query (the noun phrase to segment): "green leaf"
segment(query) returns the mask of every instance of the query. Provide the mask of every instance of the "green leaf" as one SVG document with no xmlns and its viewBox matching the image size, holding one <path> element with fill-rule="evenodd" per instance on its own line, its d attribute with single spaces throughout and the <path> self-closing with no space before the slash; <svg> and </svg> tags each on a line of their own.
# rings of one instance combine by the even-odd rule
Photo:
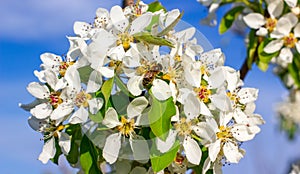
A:
<svg viewBox="0 0 300 174">
<path fill-rule="evenodd" d="M 94 174 L 101 173 L 101 170 L 97 167 L 99 166 L 98 161 L 98 153 L 94 145 L 93 144 L 86 135 L 84 135 L 81 142 L 80 149 L 80 163 L 82 168 L 85 173 L 86 174 Z"/>
<path fill-rule="evenodd" d="M 66 158 L 70 164 L 76 164 L 78 162 L 79 156 L 79 149 L 82 136 L 81 132 L 81 128 L 79 124 L 74 124 L 76 125 L 71 125 L 67 128 L 66 129 L 66 133 L 68 133 L 71 137 L 71 148 L 69 153 Z"/>
<path fill-rule="evenodd" d="M 300 55 L 296 54 L 294 54 L 293 62 L 292 63 L 288 65 L 288 71 L 293 79 L 295 83 L 299 88 L 300 86 L 300 57 L 299 57 Z"/>
<path fill-rule="evenodd" d="M 78 68 L 78 70 L 80 77 L 82 83 L 87 83 L 89 79 L 90 75 L 93 70 L 90 66 L 83 66 L 85 67 Z"/>
<path fill-rule="evenodd" d="M 150 127 L 154 135 L 158 137 L 163 140 L 166 140 L 167 136 L 167 134 L 171 126 L 171 117 L 175 115 L 176 113 L 175 104 L 174 106 L 173 98 L 171 97 L 168 99 L 164 101 L 161 101 L 157 100 L 150 92 L 151 98 L 152 96 L 151 108 L 148 114 L 150 125 Z"/>
<path fill-rule="evenodd" d="M 166 8 L 158 1 L 155 1 L 149 4 L 148 5 L 148 10 L 147 11 L 151 12 L 155 12 L 161 10 L 161 9 L 165 12 L 167 12 Z"/>
<path fill-rule="evenodd" d="M 245 7 L 243 6 L 238 6 L 234 8 L 227 12 L 221 20 L 219 27 L 219 33 L 222 34 L 226 32 L 232 25 L 234 21 L 242 11 Z"/>
<path fill-rule="evenodd" d="M 102 115 L 101 111 L 99 111 L 95 114 L 89 114 L 89 118 L 96 123 L 101 123 L 103 119 L 103 115 Z"/>
<path fill-rule="evenodd" d="M 160 37 L 154 36 L 150 33 L 146 32 L 140 32 L 142 33 L 138 33 L 132 36 L 138 41 L 146 44 L 151 44 L 163 46 L 168 46 L 173 48 L 174 47 L 172 43 L 172 42 L 169 41 L 165 39 Z"/>
<path fill-rule="evenodd" d="M 111 102 L 113 106 L 120 115 L 126 115 L 127 113 L 127 106 L 128 106 L 130 102 L 130 98 L 125 94 L 122 92 L 117 92 L 117 93 L 111 96 Z"/>
<path fill-rule="evenodd" d="M 176 157 L 177 153 L 179 149 L 180 145 L 179 141 L 177 140 L 169 151 L 162 154 L 160 153 L 151 154 L 151 156 L 150 157 L 152 166 L 151 166 L 154 172 L 158 172 L 162 170 L 171 164 Z"/>
<path fill-rule="evenodd" d="M 260 70 L 261 69 L 262 71 L 266 71 L 268 68 L 269 63 L 273 57 L 274 57 L 278 56 L 279 52 L 280 51 L 274 52 L 276 53 L 269 54 L 265 53 L 264 50 L 265 46 L 272 40 L 269 39 L 263 39 L 265 40 L 261 42 L 258 48 L 258 59 L 257 64 Z"/>
<path fill-rule="evenodd" d="M 174 26 L 175 27 L 182 17 L 184 13 L 185 12 L 181 12 L 180 14 L 172 23 L 159 33 L 158 32 L 157 36 L 163 36 L 169 33 L 169 31 L 173 30 Z"/>
<path fill-rule="evenodd" d="M 247 65 L 250 70 L 252 67 L 252 65 L 255 61 L 257 54 L 256 52 L 258 44 L 258 37 L 257 37 L 255 32 L 256 32 L 255 30 L 251 30 L 248 37 L 249 41 L 248 47 L 247 50 Z"/>
<path fill-rule="evenodd" d="M 114 81 L 114 77 L 113 77 L 109 79 L 104 82 L 102 86 L 101 91 L 104 97 L 105 101 L 105 109 L 107 109 L 109 101 L 109 100 L 111 93 Z"/>
<path fill-rule="evenodd" d="M 61 148 L 58 143 L 58 139 L 56 137 L 55 139 L 55 144 L 56 152 L 55 156 L 51 159 L 52 162 L 58 165 L 59 156 L 63 153 L 62 152 Z"/>
<path fill-rule="evenodd" d="M 123 93 L 132 98 L 135 98 L 128 90 L 127 88 L 119 77 L 119 76 L 116 75 L 114 78 L 115 80 L 115 82 L 119 88 L 120 88 Z"/>
</svg>

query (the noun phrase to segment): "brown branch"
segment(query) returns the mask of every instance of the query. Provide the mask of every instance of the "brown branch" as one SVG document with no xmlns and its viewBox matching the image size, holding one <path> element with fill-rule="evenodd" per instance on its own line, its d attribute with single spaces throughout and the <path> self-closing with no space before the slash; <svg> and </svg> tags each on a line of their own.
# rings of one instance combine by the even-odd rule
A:
<svg viewBox="0 0 300 174">
<path fill-rule="evenodd" d="M 131 5 L 134 5 L 134 0 L 123 0 L 122 3 L 122 8 L 124 8 Z"/>
<path fill-rule="evenodd" d="M 249 69 L 247 60 L 249 59 L 246 58 L 241 68 L 240 69 L 240 77 L 243 81 L 244 80 L 246 76 L 250 69 Z"/>
</svg>

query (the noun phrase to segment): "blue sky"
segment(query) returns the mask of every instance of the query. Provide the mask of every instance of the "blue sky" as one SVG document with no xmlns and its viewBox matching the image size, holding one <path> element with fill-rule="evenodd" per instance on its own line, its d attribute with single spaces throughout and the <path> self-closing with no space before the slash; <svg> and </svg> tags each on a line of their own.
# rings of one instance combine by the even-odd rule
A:
<svg viewBox="0 0 300 174">
<path fill-rule="evenodd" d="M 40 61 L 39 55 L 45 52 L 51 52 L 59 55 L 65 53 L 68 48 L 68 42 L 65 36 L 74 34 L 72 30 L 74 21 L 78 20 L 85 21 L 92 21 L 96 10 L 99 7 L 109 8 L 114 5 L 120 4 L 120 1 L 112 0 L 53 0 L 49 1 L 31 0 L 23 0 L 21 4 L 18 0 L 0 0 L 0 19 L 1 23 L 0 32 L 0 121 L 2 124 L 0 127 L 0 152 L 1 156 L 0 161 L 0 173 L 14 174 L 17 173 L 29 173 L 33 174 L 48 173 L 60 173 L 63 169 L 50 163 L 44 165 L 36 159 L 42 148 L 41 135 L 33 131 L 27 124 L 28 113 L 18 108 L 18 102 L 28 103 L 34 99 L 26 92 L 26 87 L 29 82 L 38 80 L 33 76 L 33 71 L 39 68 Z M 243 145 L 247 152 L 246 156 L 242 159 L 238 165 L 225 166 L 224 173 L 230 174 L 241 173 L 247 174 L 260 173 L 268 173 L 279 174 L 286 173 L 289 163 L 300 157 L 299 145 L 300 145 L 299 137 L 293 142 L 288 142 L 287 138 L 284 134 L 279 132 L 275 114 L 272 110 L 274 109 L 274 103 L 278 102 L 286 92 L 277 78 L 273 75 L 271 70 L 265 73 L 259 71 L 254 67 L 245 81 L 246 86 L 256 87 L 260 89 L 259 98 L 257 102 L 257 113 L 262 114 L 267 123 L 262 126 L 262 131 L 255 139 Z M 162 0 L 161 2 L 169 9 L 178 8 L 185 11 L 183 20 L 193 25 L 207 37 L 213 46 L 222 48 L 226 56 L 226 64 L 235 68 L 239 68 L 242 63 L 245 56 L 244 42 L 241 38 L 234 35 L 230 32 L 222 36 L 218 35 L 217 29 L 199 25 L 199 21 L 204 15 L 205 9 L 194 0 L 181 1 L 177 0 Z M 147 0 L 148 3 L 152 1 Z"/>
</svg>

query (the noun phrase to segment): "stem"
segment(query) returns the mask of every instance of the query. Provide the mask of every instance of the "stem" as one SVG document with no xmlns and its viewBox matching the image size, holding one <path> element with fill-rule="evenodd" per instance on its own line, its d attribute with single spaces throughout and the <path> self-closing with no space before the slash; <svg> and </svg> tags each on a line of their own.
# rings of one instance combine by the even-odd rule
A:
<svg viewBox="0 0 300 174">
<path fill-rule="evenodd" d="M 247 60 L 249 59 L 246 58 L 240 70 L 240 77 L 243 81 L 244 80 L 246 76 L 250 69 L 249 69 Z"/>
</svg>

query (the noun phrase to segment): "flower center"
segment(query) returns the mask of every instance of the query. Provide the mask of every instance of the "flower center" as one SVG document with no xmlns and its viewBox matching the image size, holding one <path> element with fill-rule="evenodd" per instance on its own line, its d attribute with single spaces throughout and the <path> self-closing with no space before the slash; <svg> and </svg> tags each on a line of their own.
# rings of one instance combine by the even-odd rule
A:
<svg viewBox="0 0 300 174">
<path fill-rule="evenodd" d="M 111 60 L 108 65 L 110 67 L 114 67 L 116 71 L 117 72 L 121 72 L 122 68 L 121 70 L 122 65 L 122 61 Z"/>
<path fill-rule="evenodd" d="M 58 137 L 58 132 L 62 131 L 65 127 L 64 125 L 60 125 L 56 127 L 56 129 L 53 134 L 54 137 Z"/>
<path fill-rule="evenodd" d="M 206 86 L 202 86 L 199 88 L 195 88 L 194 90 L 196 93 L 199 99 L 203 101 L 204 103 L 208 103 L 210 101 L 209 97 L 211 94 L 211 90 L 207 89 L 207 88 Z"/>
<path fill-rule="evenodd" d="M 51 92 L 50 96 L 49 97 L 49 101 L 51 105 L 55 108 L 57 108 L 59 104 L 60 104 L 64 101 L 60 98 L 60 94 L 62 93 L 58 92 Z"/>
<path fill-rule="evenodd" d="M 187 121 L 186 118 L 181 118 L 179 122 L 175 123 L 174 126 L 178 133 L 178 135 L 184 136 L 182 135 L 189 135 L 191 132 L 192 131 L 191 126 L 192 125 L 191 121 Z"/>
<path fill-rule="evenodd" d="M 87 107 L 89 106 L 88 101 L 89 100 L 93 97 L 89 94 L 87 93 L 86 93 L 83 91 L 79 92 L 76 96 L 75 100 L 75 104 L 77 107 L 84 106 L 82 107 Z"/>
<path fill-rule="evenodd" d="M 216 133 L 218 139 L 224 140 L 227 139 L 233 138 L 231 131 L 231 129 L 229 127 L 221 126 L 219 128 L 220 131 Z"/>
<path fill-rule="evenodd" d="M 270 33 L 271 32 L 275 29 L 277 23 L 277 19 L 273 18 L 267 18 L 266 21 L 266 27 Z"/>
<path fill-rule="evenodd" d="M 284 40 L 284 44 L 286 47 L 293 48 L 298 40 L 297 39 L 292 32 L 291 34 L 290 32 L 289 36 L 286 36 L 282 39 Z"/>
<path fill-rule="evenodd" d="M 60 62 L 59 71 L 60 76 L 63 77 L 64 77 L 66 72 L 67 68 L 75 63 L 76 62 Z"/>
<path fill-rule="evenodd" d="M 128 120 L 123 116 L 121 118 L 121 126 L 120 124 L 117 128 L 121 134 L 127 137 L 133 134 L 134 132 L 135 125 L 134 124 L 134 119 Z"/>
<path fill-rule="evenodd" d="M 130 43 L 134 41 L 134 39 L 129 33 L 125 32 L 126 33 L 122 33 L 118 34 L 118 38 L 117 43 L 118 46 L 122 44 L 123 47 L 126 52 L 130 47 Z"/>
</svg>

